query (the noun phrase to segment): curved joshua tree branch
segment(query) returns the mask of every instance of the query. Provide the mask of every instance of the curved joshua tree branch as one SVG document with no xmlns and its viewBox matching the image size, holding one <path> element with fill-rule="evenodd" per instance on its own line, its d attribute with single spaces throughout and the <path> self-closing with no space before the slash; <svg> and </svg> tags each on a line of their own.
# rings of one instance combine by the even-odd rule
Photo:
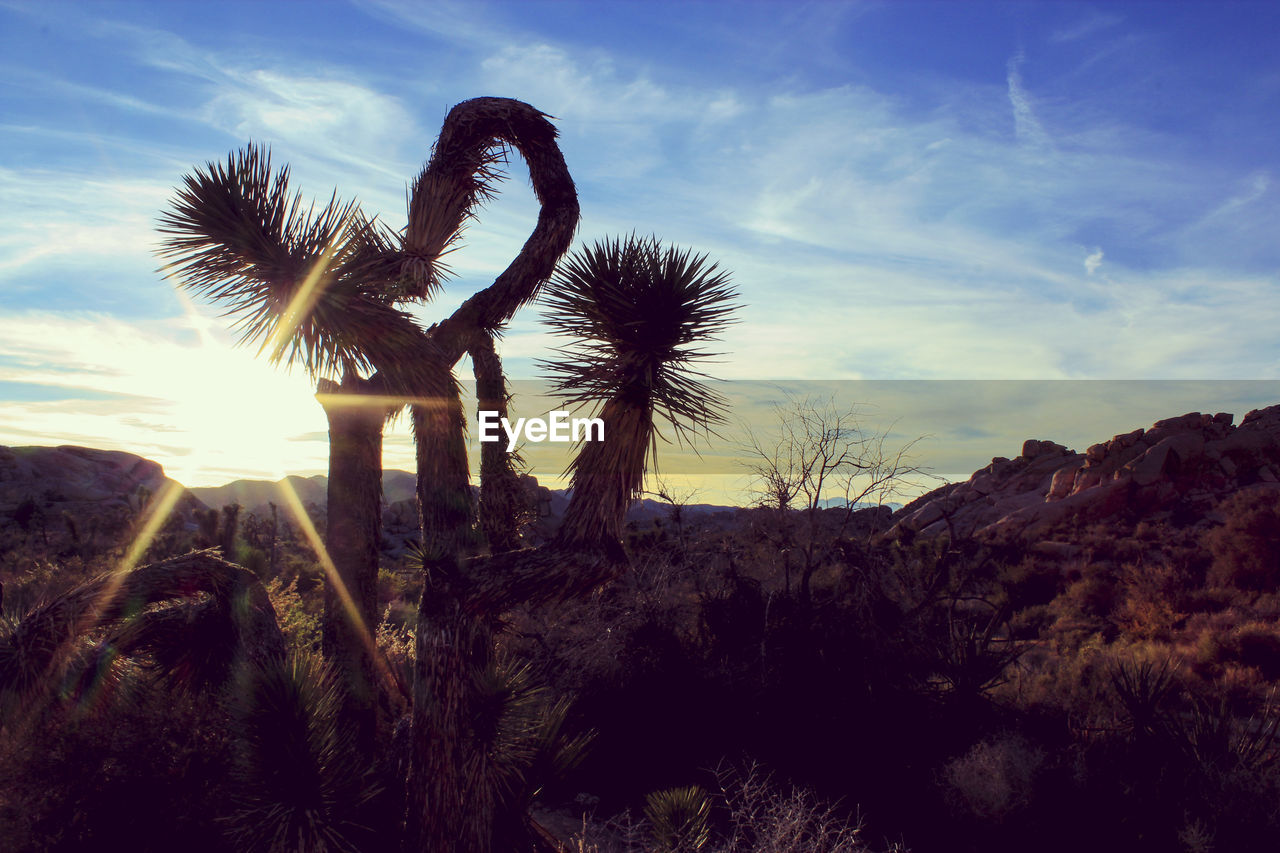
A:
<svg viewBox="0 0 1280 853">
<path fill-rule="evenodd" d="M 404 247 L 405 270 L 433 270 L 420 264 L 447 251 L 478 202 L 490 195 L 498 146 L 513 146 L 524 156 L 541 207 L 536 227 L 518 255 L 490 286 L 470 297 L 454 314 L 426 332 L 438 355 L 429 362 L 437 374 L 437 385 L 449 383 L 449 393 L 431 394 L 413 406 L 413 425 L 418 451 L 418 493 L 425 551 L 432 557 L 419 610 L 413 710 L 413 734 L 405 830 L 405 850 L 446 852 L 462 847 L 477 853 L 491 851 L 498 814 L 496 793 L 476 777 L 486 761 L 486 746 L 469 735 L 469 721 L 476 707 L 475 674 L 483 670 L 493 642 L 490 626 L 471 612 L 454 570 L 470 530 L 471 502 L 465 447 L 465 419 L 451 369 L 468 350 L 484 351 L 486 339 L 536 295 L 571 242 L 580 216 L 576 190 L 556 141 L 556 131 L 543 113 L 522 102 L 501 98 L 478 98 L 456 105 L 447 117 L 431 158 L 412 188 Z M 404 276 L 411 296 L 434 283 L 429 277 Z"/>
<path fill-rule="evenodd" d="M 455 313 L 432 329 L 430 333 L 450 367 L 470 348 L 477 330 L 493 330 L 507 322 L 522 305 L 531 300 L 553 272 L 557 261 L 569 248 L 580 217 L 576 189 L 558 145 L 557 132 L 544 113 L 523 102 L 507 98 L 485 97 L 461 102 L 449 112 L 431 158 L 413 186 L 405 242 L 406 254 L 439 257 L 450 245 L 477 203 L 490 195 L 496 146 L 510 145 L 524 157 L 540 207 L 537 224 L 518 255 L 491 285 L 469 298 Z"/>
<path fill-rule="evenodd" d="M 119 578 L 108 575 L 86 582 L 27 614 L 10 635 L 0 638 L 0 683 L 10 689 L 24 690 L 37 683 L 57 668 L 67 645 L 92 630 L 125 619 L 151 605 L 173 599 L 189 599 L 202 591 L 227 604 L 235 619 L 235 633 L 247 661 L 261 665 L 285 657 L 285 643 L 266 592 L 254 573 L 221 559 L 212 549 L 188 554 L 135 568 Z"/>
<path fill-rule="evenodd" d="M 460 553 L 465 543 L 459 531 L 469 526 L 472 516 L 465 446 L 465 422 L 455 384 L 444 390 L 446 376 L 463 354 L 477 347 L 537 293 L 571 243 L 580 215 L 575 187 L 557 143 L 557 131 L 542 112 L 521 101 L 484 96 L 455 105 L 446 118 L 431 158 L 413 185 L 404 242 L 405 264 L 414 265 L 447 252 L 477 204 L 491 194 L 496 175 L 492 167 L 501 157 L 494 148 L 510 145 L 524 156 L 540 206 L 539 221 L 518 255 L 490 286 L 473 295 L 448 318 L 428 330 L 436 376 L 435 386 L 420 395 L 428 400 L 414 406 L 413 421 L 418 450 L 418 493 L 425 547 L 434 557 Z M 410 282 L 411 289 L 433 283 L 425 278 L 420 285 Z"/>
</svg>

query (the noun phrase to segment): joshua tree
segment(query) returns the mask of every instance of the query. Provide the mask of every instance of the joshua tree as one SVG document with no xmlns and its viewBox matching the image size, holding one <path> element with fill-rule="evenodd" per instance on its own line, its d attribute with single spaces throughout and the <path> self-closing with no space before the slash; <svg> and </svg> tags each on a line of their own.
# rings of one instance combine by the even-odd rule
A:
<svg viewBox="0 0 1280 853">
<path fill-rule="evenodd" d="M 721 398 L 700 382 L 694 366 L 707 355 L 695 346 L 729 324 L 733 293 L 726 276 L 704 257 L 635 238 L 598 243 L 570 257 L 548 288 L 546 320 L 557 332 L 576 339 L 560 351 L 561 360 L 545 363 L 565 401 L 598 407 L 605 429 L 604 441 L 586 443 L 571 464 L 573 495 L 557 538 L 546 546 L 459 561 L 440 558 L 430 566 L 420 609 L 417 642 L 418 675 L 414 696 L 414 756 L 408 808 L 422 808 L 421 819 L 409 819 L 409 849 L 490 851 L 524 818 L 493 762 L 492 733 L 470 722 L 483 716 L 483 686 L 474 675 L 489 666 L 501 614 L 518 604 L 535 604 L 585 593 L 608 581 L 628 565 L 619 539 L 622 520 L 633 499 L 641 493 L 645 468 L 656 443 L 655 413 L 662 415 L 680 436 L 716 421 L 723 409 Z"/>
<path fill-rule="evenodd" d="M 457 105 L 446 119 L 431 160 L 412 185 L 406 230 L 395 234 L 334 198 L 317 214 L 289 193 L 287 167 L 272 176 L 269 155 L 252 144 L 222 165 L 212 163 L 185 179 L 185 186 L 161 220 L 162 254 L 181 285 L 226 304 L 246 341 L 260 342 L 272 360 L 299 363 L 314 378 L 331 428 L 327 544 L 335 575 L 326 586 L 325 649 L 345 676 L 355 724 L 371 739 L 373 722 L 372 647 L 380 518 L 381 442 L 384 419 L 411 399 L 419 459 L 419 492 L 425 545 L 448 554 L 461 548 L 471 527 L 462 406 L 452 368 L 465 352 L 488 338 L 537 292 L 570 242 L 579 217 L 576 193 L 546 116 L 528 105 L 511 99 L 479 98 Z M 403 301 L 428 299 L 440 286 L 444 270 L 438 259 L 454 244 L 476 205 L 490 195 L 497 163 L 509 143 L 523 154 L 543 206 L 537 226 L 517 258 L 494 284 L 470 298 L 448 319 L 426 331 L 395 306 Z"/>
<path fill-rule="evenodd" d="M 662 415 L 682 439 L 690 428 L 704 427 L 722 418 L 724 401 L 701 382 L 695 365 L 710 355 L 695 347 L 731 323 L 733 292 L 726 273 L 687 250 L 664 249 L 656 239 L 635 239 L 599 242 L 575 255 L 564 266 L 546 302 L 545 320 L 557 333 L 575 338 L 575 343 L 561 351 L 562 360 L 542 363 L 557 383 L 556 388 L 570 404 L 603 403 L 600 414 L 605 424 L 606 442 L 586 443 L 571 465 L 573 494 L 560 535 L 562 543 L 579 547 L 618 542 L 623 517 L 633 500 L 641 494 L 646 463 L 656 445 L 655 412 Z"/>
<path fill-rule="evenodd" d="M 382 423 L 389 406 L 361 396 L 375 390 L 408 394 L 428 382 L 428 376 L 413 376 L 404 354 L 422 348 L 423 330 L 386 295 L 387 284 L 399 280 L 377 252 L 386 238 L 376 224 L 363 220 L 354 204 L 341 205 L 334 196 L 318 213 L 289 192 L 287 166 L 272 174 L 269 154 L 252 144 L 222 163 L 212 163 L 188 176 L 159 225 L 165 237 L 160 253 L 182 286 L 225 304 L 245 342 L 257 342 L 273 362 L 298 363 L 312 376 L 339 375 L 342 384 L 321 377 L 318 395 L 330 423 L 330 455 L 328 549 L 337 576 L 330 578 L 324 630 L 325 653 L 338 659 L 354 704 L 372 710 L 366 673 L 373 671 L 360 635 L 370 629 L 375 615 L 376 545 L 378 537 Z M 345 587 L 352 605 L 345 613 L 334 596 Z M 351 708 L 364 730 L 370 727 L 371 715 Z M 409 265 L 409 274 L 424 275 L 421 266 Z"/>
<path fill-rule="evenodd" d="M 317 379 L 331 430 L 328 547 L 335 569 L 326 606 L 324 646 L 344 676 L 354 724 L 372 738 L 374 668 L 368 639 L 374 616 L 381 435 L 385 416 L 412 400 L 426 578 L 419 613 L 405 838 L 406 850 L 499 850 L 529 832 L 510 765 L 499 762 L 501 726 L 482 726 L 500 614 L 515 604 L 540 602 L 590 591 L 626 566 L 619 535 L 623 514 L 641 488 L 646 461 L 656 442 L 655 411 L 682 431 L 714 421 L 723 404 L 697 381 L 695 342 L 727 324 L 732 290 L 713 264 L 646 239 L 600 243 L 574 257 L 557 279 L 549 301 L 552 327 L 579 340 L 561 353 L 568 361 L 550 365 L 560 391 L 573 403 L 599 405 L 607 438 L 584 447 L 572 466 L 574 495 L 560 536 L 542 550 L 516 549 L 511 527 L 512 460 L 482 459 L 482 525 L 490 541 L 490 555 L 467 557 L 474 531 L 465 452 L 465 416 L 453 368 L 464 353 L 471 353 L 484 405 L 505 408 L 505 384 L 494 340 L 518 309 L 536 296 L 572 240 L 579 214 L 575 189 L 545 115 L 519 101 L 481 97 L 451 110 L 429 162 L 412 186 L 405 231 L 394 233 L 333 198 L 317 215 L 287 191 L 287 169 L 272 177 L 267 156 L 255 146 L 194 174 L 160 224 L 166 238 L 162 251 L 182 285 L 228 304 L 245 339 L 260 342 L 274 361 L 296 362 Z M 507 144 L 524 155 L 541 208 L 536 228 L 510 267 L 446 319 L 424 330 L 396 306 L 428 298 L 438 289 L 444 271 L 439 260 L 490 191 Z M 341 609 L 333 594 L 347 590 L 352 606 Z"/>
</svg>

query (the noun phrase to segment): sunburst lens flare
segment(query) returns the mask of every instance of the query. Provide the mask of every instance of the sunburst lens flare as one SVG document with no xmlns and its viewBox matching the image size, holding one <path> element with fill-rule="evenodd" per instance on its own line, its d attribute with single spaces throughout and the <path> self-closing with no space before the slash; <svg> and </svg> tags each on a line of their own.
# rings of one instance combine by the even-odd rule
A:
<svg viewBox="0 0 1280 853">
<path fill-rule="evenodd" d="M 437 397 L 414 397 L 395 395 L 358 394 L 347 393 L 316 393 L 315 398 L 325 409 L 352 409 L 359 408 L 382 409 L 397 409 L 410 405 L 425 408 L 443 408 L 452 404 L 447 398 Z"/>
<path fill-rule="evenodd" d="M 144 522 L 116 570 L 117 577 L 126 573 L 134 568 L 153 542 L 159 532 L 168 520 L 184 491 L 184 487 L 176 481 L 167 480 L 161 489 L 152 499 L 144 511 Z"/>
<path fill-rule="evenodd" d="M 388 685 L 394 684 L 394 678 L 378 648 L 370 626 L 365 623 L 349 591 L 339 575 L 323 541 L 296 491 L 286 479 L 276 484 L 282 502 L 299 526 L 320 562 L 328 583 L 332 586 L 347 617 L 356 628 L 361 641 L 378 671 L 379 677 Z"/>
<path fill-rule="evenodd" d="M 320 562 L 327 576 L 336 579 L 336 569 L 318 532 L 301 501 L 296 491 L 286 479 L 276 484 L 283 503 L 299 526 Z M 338 580 L 339 596 L 345 602 L 349 600 L 349 596 Z"/>
<path fill-rule="evenodd" d="M 185 488 L 176 481 L 167 480 L 159 492 L 154 495 L 143 512 L 144 521 L 141 528 L 131 543 L 125 555 L 110 576 L 96 600 L 95 606 L 85 611 L 83 622 L 88 624 L 102 608 L 111 602 L 127 574 L 135 568 L 171 515 Z M 77 628 L 76 634 L 83 630 L 84 624 Z"/>
</svg>

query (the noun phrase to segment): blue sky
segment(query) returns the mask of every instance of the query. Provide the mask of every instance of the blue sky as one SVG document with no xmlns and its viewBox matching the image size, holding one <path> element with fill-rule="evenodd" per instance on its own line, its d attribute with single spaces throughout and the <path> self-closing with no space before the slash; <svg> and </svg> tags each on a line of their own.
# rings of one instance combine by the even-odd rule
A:
<svg viewBox="0 0 1280 853">
<path fill-rule="evenodd" d="M 151 456 L 189 485 L 324 469 L 323 418 L 305 377 L 281 374 L 233 346 L 215 307 L 187 302 L 156 271 L 154 221 L 184 172 L 253 140 L 267 142 L 307 196 L 352 198 L 399 228 L 406 185 L 424 161 L 444 115 L 455 102 L 481 94 L 519 97 L 555 117 L 583 205 L 582 240 L 638 230 L 707 252 L 733 273 L 744 303 L 740 322 L 716 348 L 728 354 L 715 372 L 729 379 L 1280 379 L 1280 318 L 1280 3 L 830 2 L 806 3 L 301 3 L 0 3 L 0 443 L 114 446 Z M 458 275 L 422 318 L 440 317 L 503 268 L 527 235 L 537 209 L 518 161 L 501 197 L 484 211 L 451 264 Z M 532 308 L 516 319 L 504 345 L 513 372 L 526 376 L 550 343 Z M 388 465 L 409 465 L 408 438 L 397 432 L 388 441 Z M 1097 438 L 1145 424 L 1099 420 Z M 1152 410 L 1145 422 L 1181 411 Z"/>
</svg>

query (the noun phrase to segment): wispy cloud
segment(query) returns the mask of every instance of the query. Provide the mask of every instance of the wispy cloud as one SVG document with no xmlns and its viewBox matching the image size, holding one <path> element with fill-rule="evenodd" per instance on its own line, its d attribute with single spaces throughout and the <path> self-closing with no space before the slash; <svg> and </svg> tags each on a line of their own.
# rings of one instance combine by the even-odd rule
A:
<svg viewBox="0 0 1280 853">
<path fill-rule="evenodd" d="M 1271 178 L 1269 173 L 1265 171 L 1258 171 L 1251 174 L 1242 182 L 1244 185 L 1241 191 L 1232 196 L 1208 214 L 1206 219 L 1215 218 L 1230 215 L 1260 199 L 1267 193 L 1271 185 Z"/>
<path fill-rule="evenodd" d="M 239 139 L 269 141 L 297 155 L 302 154 L 321 162 L 357 166 L 369 177 L 391 177 L 404 183 L 411 176 L 400 159 L 406 142 L 421 136 L 415 117 L 396 98 L 335 74 L 325 77 L 303 76 L 275 69 L 236 69 L 228 72 L 228 81 L 201 110 L 208 123 Z"/>
<path fill-rule="evenodd" d="M 501 22 L 503 17 L 494 6 L 475 2 L 459 2 L 455 0 L 439 0 L 428 5 L 408 0 L 356 0 L 356 6 L 371 15 L 403 25 L 407 25 L 451 44 L 477 48 L 487 48 L 514 39 L 518 34 L 509 30 Z M 491 14 L 484 14 L 485 5 Z"/>
<path fill-rule="evenodd" d="M 1025 53 L 1020 50 L 1008 60 L 1006 79 L 1009 102 L 1012 106 L 1016 137 L 1019 141 L 1034 147 L 1045 148 L 1051 147 L 1052 141 L 1040 122 L 1035 112 L 1032 99 L 1024 87 L 1021 69 L 1026 60 Z"/>
<path fill-rule="evenodd" d="M 1073 42 L 1091 37 L 1105 30 L 1115 27 L 1124 21 L 1123 16 L 1108 13 L 1090 12 L 1075 22 L 1055 30 L 1050 34 L 1049 41 L 1056 43 Z"/>
</svg>

